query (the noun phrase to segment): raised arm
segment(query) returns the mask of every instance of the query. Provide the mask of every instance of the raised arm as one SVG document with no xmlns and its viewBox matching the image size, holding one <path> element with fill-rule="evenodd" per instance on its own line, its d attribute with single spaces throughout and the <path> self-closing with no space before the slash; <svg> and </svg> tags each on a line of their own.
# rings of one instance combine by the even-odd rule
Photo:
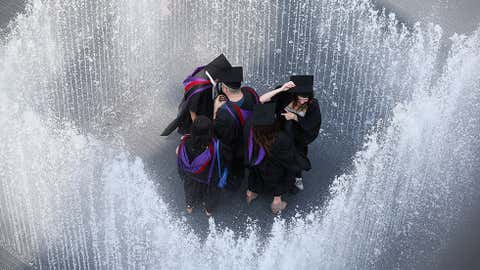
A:
<svg viewBox="0 0 480 270">
<path fill-rule="evenodd" d="M 270 91 L 262 95 L 259 99 L 261 103 L 265 103 L 271 101 L 272 97 L 282 92 L 287 91 L 292 88 L 296 86 L 295 85 L 292 81 L 289 81 L 281 86 L 280 88 Z"/>
</svg>

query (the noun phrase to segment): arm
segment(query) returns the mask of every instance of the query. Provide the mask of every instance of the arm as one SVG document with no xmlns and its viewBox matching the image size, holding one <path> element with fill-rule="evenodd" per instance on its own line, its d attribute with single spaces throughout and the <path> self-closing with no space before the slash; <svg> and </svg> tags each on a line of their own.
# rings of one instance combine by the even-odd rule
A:
<svg viewBox="0 0 480 270">
<path fill-rule="evenodd" d="M 291 112 L 285 111 L 283 112 L 285 113 L 281 113 L 282 117 L 283 115 L 284 117 L 288 122 L 288 120 L 292 120 L 298 122 L 299 120 L 298 115 Z"/>
<path fill-rule="evenodd" d="M 217 112 L 219 108 L 223 106 L 227 100 L 227 99 L 224 95 L 220 95 L 215 99 L 214 104 L 213 119 L 216 119 Z"/>
<path fill-rule="evenodd" d="M 271 101 L 272 97 L 282 92 L 287 91 L 292 88 L 296 86 L 295 85 L 293 82 L 290 81 L 286 83 L 279 88 L 268 92 L 259 97 L 260 103 L 265 103 Z"/>
<path fill-rule="evenodd" d="M 320 127 L 321 121 L 321 116 L 319 107 L 318 102 L 314 101 L 307 111 L 307 114 L 303 117 L 299 117 L 297 114 L 289 112 L 285 110 L 281 115 L 284 116 L 287 121 L 292 120 L 298 122 L 303 129 L 305 130 L 309 130 L 316 127 Z"/>
</svg>

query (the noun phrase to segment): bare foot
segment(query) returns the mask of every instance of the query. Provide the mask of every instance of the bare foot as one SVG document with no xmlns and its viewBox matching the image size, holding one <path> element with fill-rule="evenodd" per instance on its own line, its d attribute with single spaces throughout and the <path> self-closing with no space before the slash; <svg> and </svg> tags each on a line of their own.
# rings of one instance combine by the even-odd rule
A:
<svg viewBox="0 0 480 270">
<path fill-rule="evenodd" d="M 247 190 L 246 195 L 246 200 L 247 204 L 249 204 L 255 199 L 258 197 L 258 194 L 253 192 L 249 190 Z"/>
<path fill-rule="evenodd" d="M 287 207 L 287 202 L 284 201 L 280 201 L 282 202 L 274 203 L 272 201 L 271 208 L 271 209 L 274 214 L 278 214 Z"/>
<path fill-rule="evenodd" d="M 187 204 L 186 210 L 188 214 L 192 214 L 193 210 L 193 207 L 188 205 Z"/>
<path fill-rule="evenodd" d="M 211 211 L 210 213 L 206 208 L 205 211 L 206 216 L 211 217 L 212 215 Z"/>
</svg>

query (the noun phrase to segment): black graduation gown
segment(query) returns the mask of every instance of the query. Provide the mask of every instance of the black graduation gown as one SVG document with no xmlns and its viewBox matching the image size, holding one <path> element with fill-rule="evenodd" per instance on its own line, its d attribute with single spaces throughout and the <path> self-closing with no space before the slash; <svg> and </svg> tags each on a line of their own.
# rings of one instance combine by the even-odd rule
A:
<svg viewBox="0 0 480 270">
<path fill-rule="evenodd" d="M 213 115 L 213 111 L 212 88 L 210 84 L 206 85 L 202 83 L 188 87 L 189 90 L 184 92 L 184 97 L 181 104 L 179 106 L 179 111 L 176 119 L 169 124 L 162 133 L 162 136 L 168 136 L 174 130 L 178 128 L 177 132 L 183 135 L 189 134 L 192 125 L 192 121 L 190 111 L 195 112 L 198 116 L 202 115 L 212 119 Z M 206 76 L 205 69 L 202 69 L 186 79 L 191 79 L 191 77 L 198 78 L 202 78 L 208 81 L 208 76 Z M 201 90 L 201 92 L 196 92 L 197 90 Z M 205 89 L 204 87 L 209 87 Z"/>
<path fill-rule="evenodd" d="M 313 142 L 317 138 L 319 133 L 322 120 L 321 115 L 320 107 L 318 101 L 314 98 L 309 104 L 306 113 L 304 117 L 298 116 L 298 121 L 286 121 L 283 116 L 279 118 L 282 119 L 282 125 L 285 131 L 293 136 L 294 141 L 297 148 L 302 148 Z M 271 101 L 276 103 L 276 110 L 279 115 L 284 112 L 284 108 L 291 102 L 293 98 L 293 94 L 289 92 L 282 92 L 273 97 Z"/>
<path fill-rule="evenodd" d="M 193 95 L 190 99 L 188 106 L 188 110 L 194 112 L 198 115 L 203 115 L 211 119 L 213 118 L 213 106 L 212 91 L 212 87 L 200 93 Z M 205 73 L 205 69 L 201 69 L 198 73 L 193 76 L 196 77 L 203 78 L 208 80 L 208 76 Z"/>
<path fill-rule="evenodd" d="M 215 136 L 224 144 L 231 148 L 233 155 L 232 163 L 230 166 L 230 171 L 232 176 L 242 178 L 244 177 L 244 150 L 243 127 L 239 123 L 239 121 L 231 115 L 229 111 L 224 106 L 217 111 L 215 122 L 214 120 Z M 243 103 L 239 106 L 242 110 L 253 111 L 254 105 L 258 103 L 258 96 L 245 88 L 242 88 L 243 98 Z M 241 183 L 241 179 L 232 184 L 238 188 Z M 232 177 L 228 178 L 232 180 Z"/>
<path fill-rule="evenodd" d="M 280 196 L 288 192 L 292 186 L 294 181 L 294 174 L 300 170 L 296 160 L 294 144 L 290 136 L 283 131 L 280 131 L 276 136 L 275 141 L 272 146 L 270 154 L 266 155 L 262 162 L 255 166 L 249 167 L 248 189 L 256 193 L 272 193 L 273 196 Z M 258 147 L 254 146 L 254 156 L 253 160 L 255 160 Z M 246 155 L 248 155 L 248 138 L 246 141 Z M 249 127 L 248 126 L 245 131 L 245 135 L 246 137 L 249 131 Z"/>
<path fill-rule="evenodd" d="M 178 170 L 180 177 L 184 183 L 184 188 L 186 205 L 193 206 L 197 205 L 201 203 L 205 203 L 205 207 L 210 213 L 214 209 L 218 202 L 220 188 L 217 187 L 219 178 L 217 162 L 215 161 L 210 184 L 201 183 L 191 178 L 189 174 L 184 171 L 179 167 Z M 187 152 L 189 159 L 192 160 L 202 153 L 206 149 L 194 149 L 192 143 L 191 139 L 187 138 L 184 146 Z M 231 162 L 231 152 L 227 145 L 220 144 L 221 162 L 221 167 Z M 194 176 L 197 178 L 205 182 L 207 181 L 211 164 L 201 173 Z"/>
<path fill-rule="evenodd" d="M 281 125 L 283 130 L 292 137 L 298 155 L 297 159 L 302 169 L 296 173 L 296 177 L 301 177 L 301 170 L 308 170 L 310 169 L 310 162 L 307 156 L 308 152 L 308 144 L 312 143 L 318 136 L 320 130 L 321 122 L 322 121 L 320 107 L 318 101 L 314 98 L 309 104 L 304 117 L 298 116 L 298 121 L 286 121 L 285 118 L 280 115 L 292 100 L 294 95 L 289 92 L 282 92 L 272 98 L 272 102 L 276 102 L 276 109 L 279 119 L 281 119 Z"/>
</svg>

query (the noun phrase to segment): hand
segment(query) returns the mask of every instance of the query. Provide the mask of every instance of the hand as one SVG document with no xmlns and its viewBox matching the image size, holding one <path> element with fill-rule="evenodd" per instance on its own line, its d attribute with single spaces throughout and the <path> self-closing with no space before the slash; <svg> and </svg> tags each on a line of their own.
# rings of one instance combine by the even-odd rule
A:
<svg viewBox="0 0 480 270">
<path fill-rule="evenodd" d="M 222 95 L 218 95 L 214 102 L 214 120 L 216 117 L 216 113 L 221 106 L 226 103 L 227 99 L 226 96 Z"/>
<path fill-rule="evenodd" d="M 214 103 L 214 108 L 218 109 L 220 107 L 224 104 L 227 100 L 226 96 L 222 95 L 218 95 L 215 100 Z"/>
<path fill-rule="evenodd" d="M 280 115 L 284 116 L 286 120 L 291 120 L 298 121 L 298 119 L 297 115 L 291 112 L 285 112 Z"/>
<path fill-rule="evenodd" d="M 287 91 L 292 88 L 296 86 L 294 82 L 290 81 L 282 85 L 281 89 L 283 90 L 281 91 Z"/>
</svg>

